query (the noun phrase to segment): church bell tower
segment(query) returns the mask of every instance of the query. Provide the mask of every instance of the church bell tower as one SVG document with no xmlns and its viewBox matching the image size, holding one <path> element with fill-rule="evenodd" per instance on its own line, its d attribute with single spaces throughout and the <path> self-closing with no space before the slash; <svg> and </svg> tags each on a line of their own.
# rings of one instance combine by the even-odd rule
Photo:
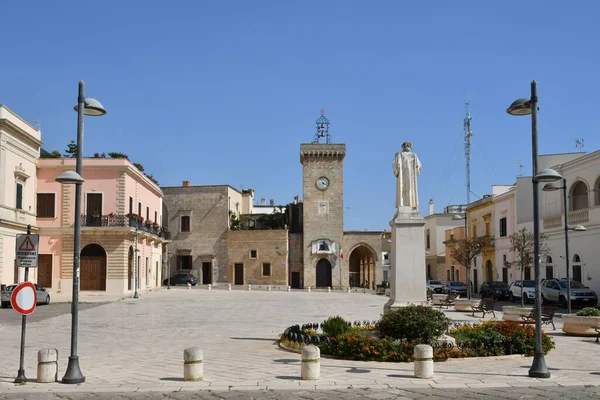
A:
<svg viewBox="0 0 600 400">
<path fill-rule="evenodd" d="M 303 286 L 312 288 L 343 287 L 344 275 L 343 260 L 340 256 L 342 250 L 343 236 L 343 163 L 346 153 L 346 144 L 331 143 L 331 136 L 329 130 L 330 121 L 325 117 L 324 110 L 321 110 L 321 115 L 316 121 L 316 131 L 312 143 L 301 144 L 300 151 L 300 161 L 303 167 Z M 326 143 L 321 143 L 322 138 Z"/>
</svg>

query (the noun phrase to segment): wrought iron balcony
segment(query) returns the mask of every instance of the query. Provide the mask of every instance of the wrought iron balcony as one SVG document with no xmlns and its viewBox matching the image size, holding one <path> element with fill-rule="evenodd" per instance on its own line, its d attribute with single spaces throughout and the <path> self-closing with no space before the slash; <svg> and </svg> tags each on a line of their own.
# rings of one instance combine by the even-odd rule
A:
<svg viewBox="0 0 600 400">
<path fill-rule="evenodd" d="M 81 218 L 81 225 L 88 227 L 131 227 L 137 230 L 149 233 L 162 238 L 168 239 L 170 238 L 170 234 L 165 228 L 161 227 L 157 224 L 149 224 L 142 222 L 137 218 L 126 215 L 111 214 L 107 215 L 91 214 L 83 214 Z"/>
</svg>

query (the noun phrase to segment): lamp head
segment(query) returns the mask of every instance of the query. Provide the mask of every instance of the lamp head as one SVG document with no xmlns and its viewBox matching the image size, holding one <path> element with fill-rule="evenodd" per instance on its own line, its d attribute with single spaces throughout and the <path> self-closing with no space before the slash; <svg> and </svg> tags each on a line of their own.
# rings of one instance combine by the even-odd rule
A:
<svg viewBox="0 0 600 400">
<path fill-rule="evenodd" d="M 104 116 L 107 112 L 106 110 L 99 101 L 93 98 L 85 98 L 84 107 L 84 115 L 93 116 Z M 78 109 L 78 105 L 74 105 L 74 109 L 77 113 Z"/>
<path fill-rule="evenodd" d="M 587 228 L 585 226 L 581 225 L 576 225 L 576 226 L 569 228 L 572 230 L 578 232 L 587 231 Z"/>
<path fill-rule="evenodd" d="M 562 175 L 559 174 L 559 173 L 552 169 L 545 169 L 537 173 L 533 178 L 534 181 L 539 183 L 550 182 L 554 182 L 563 179 Z"/>
<path fill-rule="evenodd" d="M 463 220 L 464 218 L 464 217 L 458 214 L 453 214 L 455 215 L 452 215 L 451 219 L 454 220 Z"/>
<path fill-rule="evenodd" d="M 81 184 L 85 181 L 84 180 L 77 172 L 73 171 L 65 171 L 59 176 L 55 179 L 58 182 L 62 184 Z"/>
<path fill-rule="evenodd" d="M 541 190 L 549 192 L 552 191 L 556 191 L 563 188 L 563 186 L 558 184 L 555 180 L 555 182 L 546 183 Z"/>
<path fill-rule="evenodd" d="M 521 98 L 514 101 L 509 107 L 506 111 L 508 114 L 517 116 L 530 115 L 532 112 L 530 99 Z"/>
</svg>

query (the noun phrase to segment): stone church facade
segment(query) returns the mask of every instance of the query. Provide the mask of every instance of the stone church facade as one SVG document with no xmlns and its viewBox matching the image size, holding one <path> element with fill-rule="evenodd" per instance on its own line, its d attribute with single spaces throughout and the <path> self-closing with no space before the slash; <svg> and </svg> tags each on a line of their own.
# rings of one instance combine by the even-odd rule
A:
<svg viewBox="0 0 600 400">
<path fill-rule="evenodd" d="M 343 164 L 346 154 L 346 144 L 332 143 L 328 130 L 329 121 L 323 115 L 317 121 L 317 133 L 313 142 L 300 144 L 300 160 L 303 170 L 303 199 L 295 198 L 293 202 L 280 207 L 286 218 L 286 226 L 261 226 L 264 216 L 254 204 L 254 190 L 239 191 L 229 186 L 192 186 L 186 181 L 183 186 L 163 188 L 166 220 L 172 236 L 167 259 L 170 269 L 163 275 L 189 272 L 198 275 L 202 284 L 267 285 L 296 288 L 320 288 L 345 289 L 349 287 L 371 289 L 383 282 L 388 236 L 382 231 L 344 231 L 344 212 L 343 197 L 344 191 Z M 326 137 L 326 143 L 318 143 L 321 137 Z"/>
</svg>

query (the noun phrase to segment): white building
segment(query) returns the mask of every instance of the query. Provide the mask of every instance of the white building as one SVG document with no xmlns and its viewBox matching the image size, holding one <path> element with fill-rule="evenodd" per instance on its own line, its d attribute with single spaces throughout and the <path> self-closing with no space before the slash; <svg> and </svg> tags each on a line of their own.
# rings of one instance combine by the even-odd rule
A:
<svg viewBox="0 0 600 400">
<path fill-rule="evenodd" d="M 566 184 L 568 200 L 568 217 L 570 226 L 581 225 L 586 226 L 587 232 L 569 232 L 569 253 L 571 278 L 593 289 L 600 295 L 600 217 L 600 150 L 588 154 L 577 153 L 578 157 L 561 163 L 556 163 L 552 167 L 566 179 Z M 564 211 L 563 189 L 550 192 L 541 191 L 543 183 L 540 187 L 541 218 L 542 216 L 541 232 L 548 236 L 547 244 L 550 252 L 543 261 L 547 276 L 566 278 L 565 259 Z M 562 186 L 562 182 L 558 182 Z"/>
<path fill-rule="evenodd" d="M 15 259 L 16 235 L 26 233 L 27 225 L 31 225 L 33 232 L 37 231 L 36 225 L 36 197 L 37 189 L 36 164 L 42 143 L 40 131 L 35 128 L 5 106 L 0 104 L 0 284 L 11 284 L 20 281 L 23 276 L 23 272 L 17 269 Z"/>
<path fill-rule="evenodd" d="M 511 264 L 515 258 L 514 253 L 510 251 L 511 245 L 509 237 L 515 232 L 516 224 L 516 211 L 515 202 L 516 186 L 511 186 L 508 190 L 503 193 L 493 196 L 493 218 L 495 219 L 494 230 L 495 264 L 497 267 L 495 280 L 510 283 L 516 280 L 520 279 L 520 272 Z"/>
</svg>

